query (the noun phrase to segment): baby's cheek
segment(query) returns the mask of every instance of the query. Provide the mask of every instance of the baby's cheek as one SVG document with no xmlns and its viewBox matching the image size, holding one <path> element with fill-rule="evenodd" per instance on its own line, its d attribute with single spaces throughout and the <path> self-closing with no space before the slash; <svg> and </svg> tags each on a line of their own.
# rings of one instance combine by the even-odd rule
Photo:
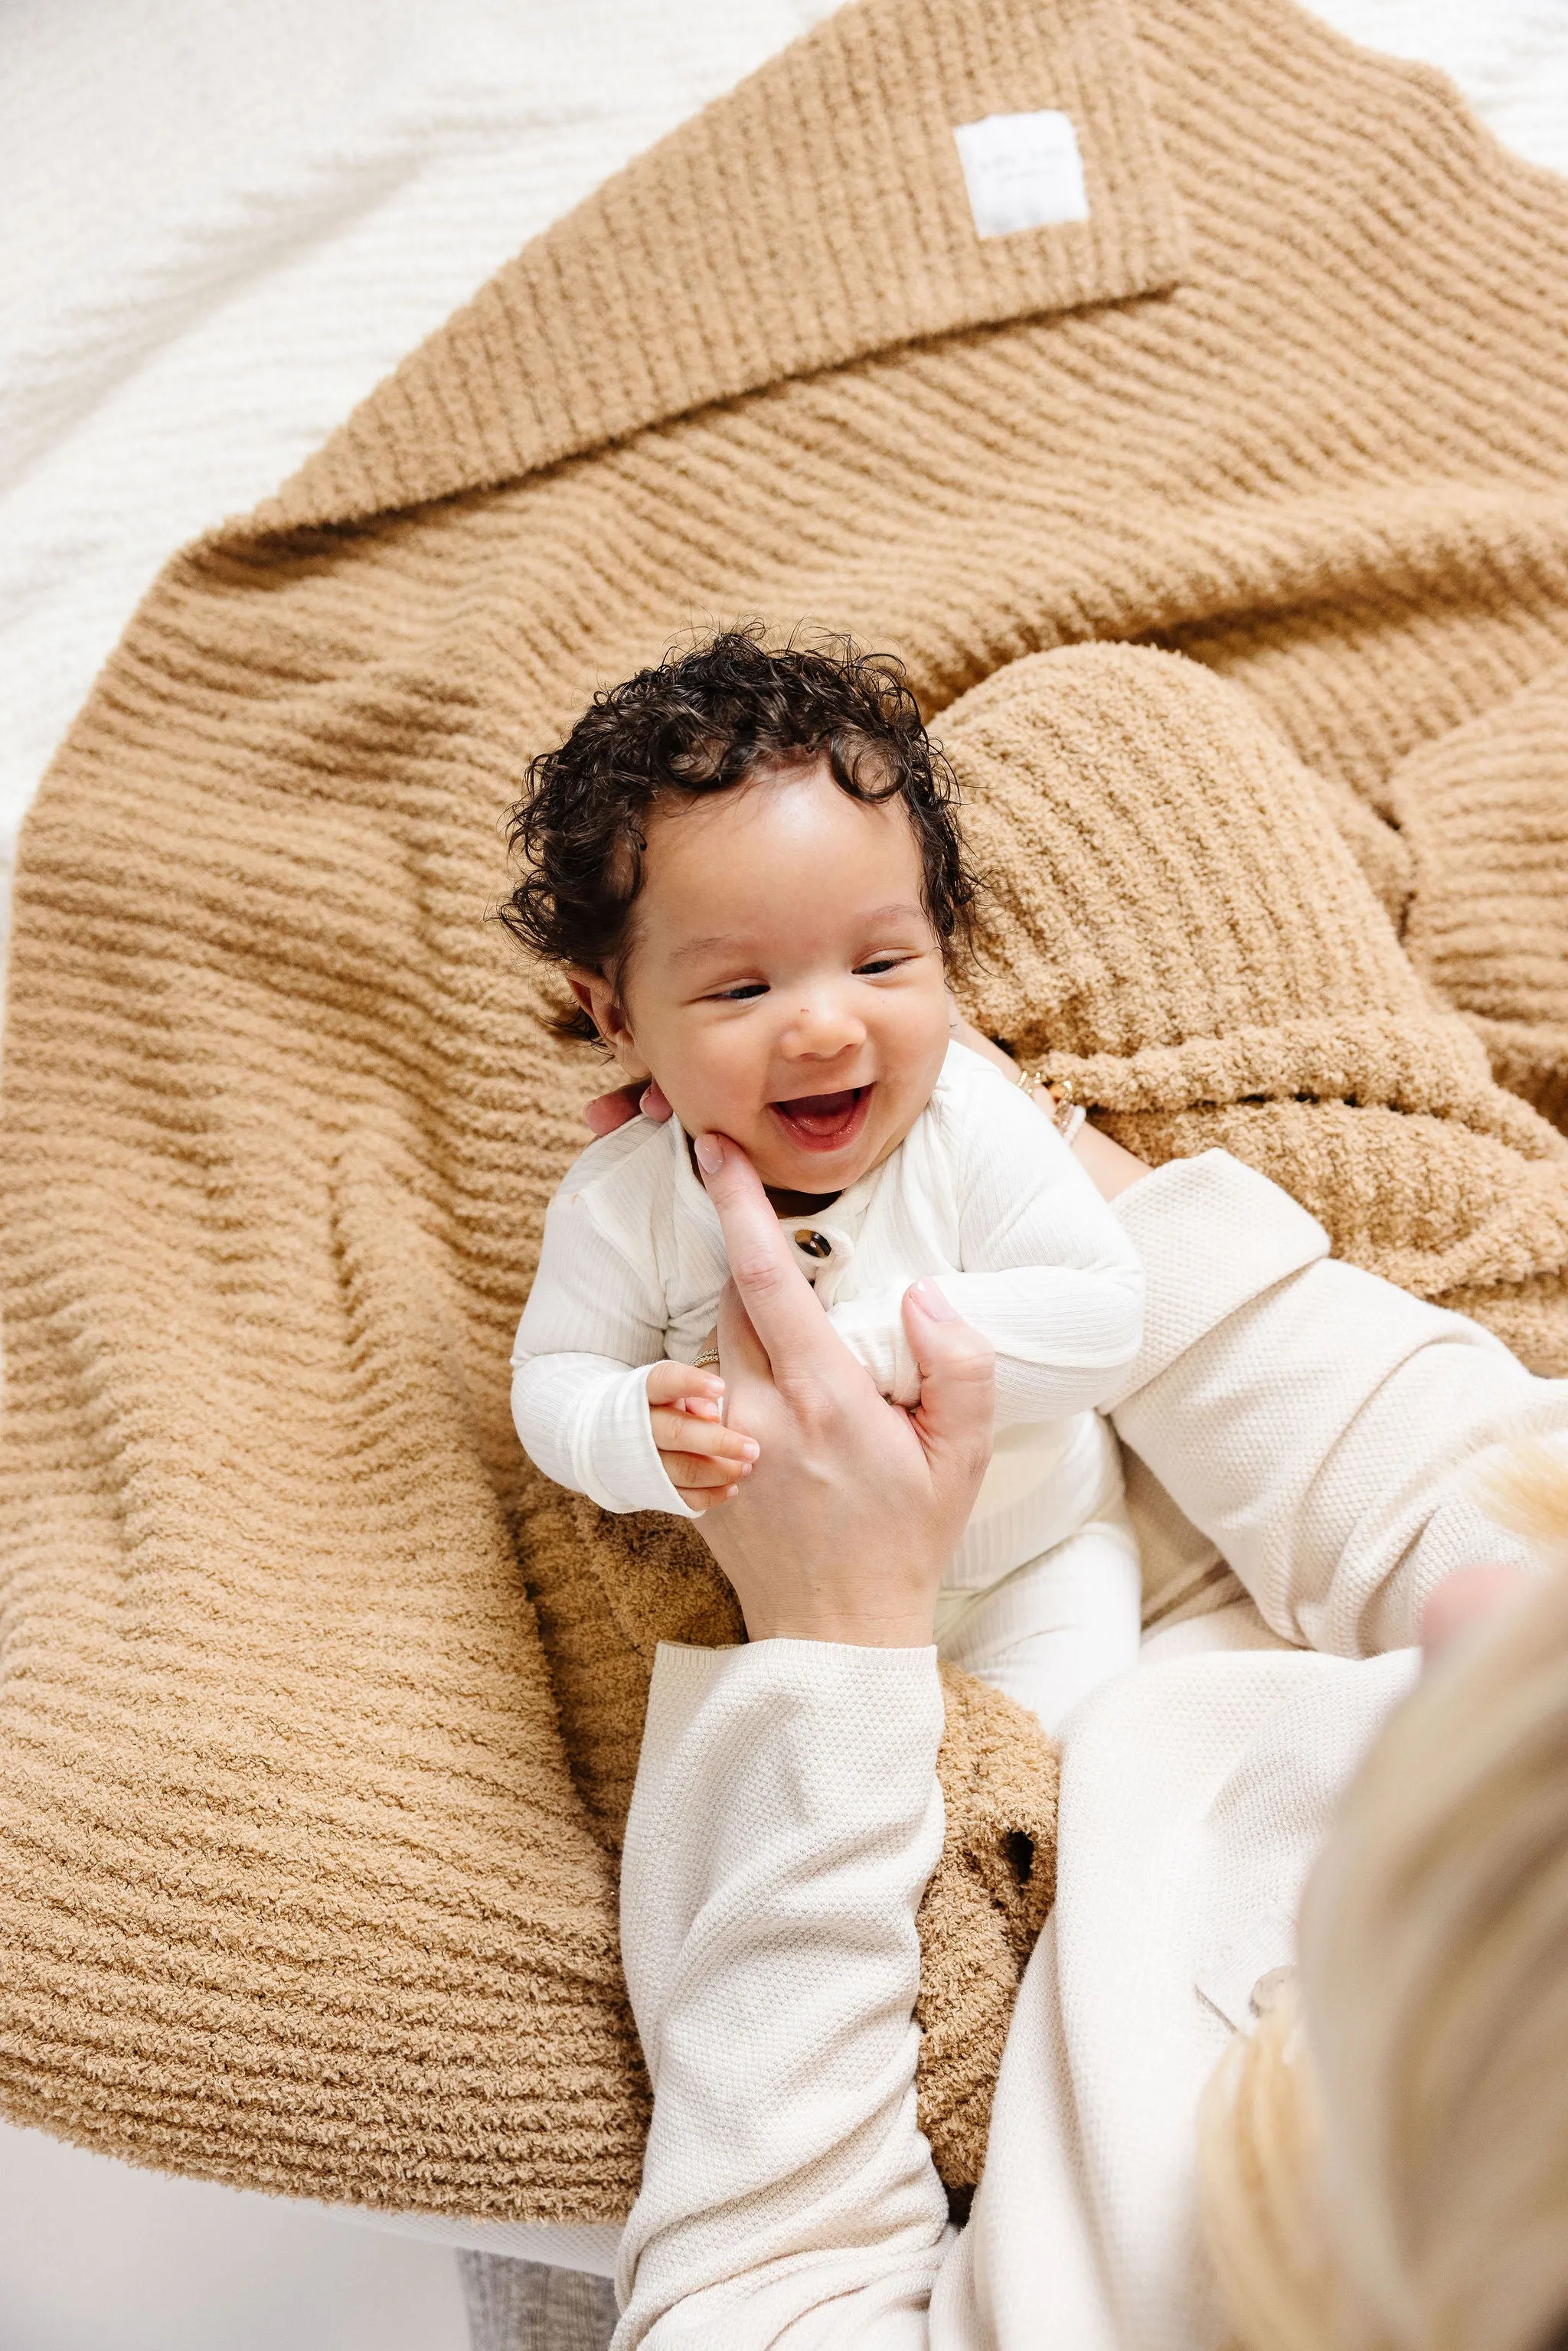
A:
<svg viewBox="0 0 1568 2351">
<path fill-rule="evenodd" d="M 765 1042 L 748 1031 L 750 1023 L 737 1022 L 713 1029 L 695 1025 L 669 1038 L 669 1075 L 660 1069 L 655 1074 L 687 1134 L 716 1130 L 746 1139 L 740 1128 L 756 1118 L 768 1061 Z"/>
<path fill-rule="evenodd" d="M 951 1040 L 946 988 L 938 977 L 934 982 L 890 995 L 883 1000 L 882 1042 L 887 1066 L 924 1096 L 927 1097 L 940 1072 Z"/>
</svg>

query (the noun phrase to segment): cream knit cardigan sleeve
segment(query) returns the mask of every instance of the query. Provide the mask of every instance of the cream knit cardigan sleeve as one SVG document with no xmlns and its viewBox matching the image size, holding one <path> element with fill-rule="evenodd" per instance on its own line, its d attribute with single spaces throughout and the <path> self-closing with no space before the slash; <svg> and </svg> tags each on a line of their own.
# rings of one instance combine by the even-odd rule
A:
<svg viewBox="0 0 1568 2351">
<path fill-rule="evenodd" d="M 1147 1305 L 1143 1349 L 1108 1406 L 1117 1432 L 1240 1577 L 1270 1628 L 1291 1643 L 1335 1656 L 1364 1657 L 1416 1643 L 1423 1602 L 1437 1582 L 1466 1561 L 1524 1555 L 1482 1509 L 1485 1475 L 1506 1443 L 1529 1428 L 1551 1435 L 1568 1426 L 1568 1382 L 1533 1377 L 1481 1326 L 1328 1256 L 1323 1228 L 1264 1176 L 1218 1150 L 1166 1165 L 1123 1194 L 1116 1206 L 1146 1265 Z"/>
<path fill-rule="evenodd" d="M 915 2111 L 916 1909 L 941 1840 L 935 1764 L 942 1712 L 934 1654 L 774 1641 L 727 1651 L 660 1650 L 623 1862 L 622 1933 L 627 1980 L 655 2095 L 642 2189 L 622 2243 L 617 2351 L 648 2343 L 660 2350 L 966 2351 L 996 2338 L 947 2210 Z M 1119 1212 L 1141 1244 L 1150 1287 L 1146 1338 L 1114 1417 L 1200 1527 L 1220 1543 L 1268 1613 L 1353 1642 L 1407 1635 L 1421 1594 L 1465 1556 L 1517 1557 L 1520 1546 L 1481 1519 L 1467 1485 L 1513 1426 L 1568 1440 L 1568 1384 L 1538 1380 L 1472 1326 L 1323 1256 L 1322 1230 L 1274 1186 L 1219 1152 L 1161 1168 L 1124 1195 Z M 1051 2292 L 1026 2242 L 999 2254 L 1030 2280 L 1032 2307 Z M 1062 2178 L 1061 2193 L 1093 2203 L 1096 2183 Z"/>
</svg>

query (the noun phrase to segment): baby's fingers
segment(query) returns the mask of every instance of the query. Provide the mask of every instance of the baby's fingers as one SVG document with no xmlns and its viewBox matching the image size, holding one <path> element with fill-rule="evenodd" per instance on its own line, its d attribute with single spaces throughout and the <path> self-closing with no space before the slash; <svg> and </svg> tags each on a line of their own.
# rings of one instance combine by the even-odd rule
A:
<svg viewBox="0 0 1568 2351">
<path fill-rule="evenodd" d="M 725 1383 L 715 1374 L 681 1363 L 670 1361 L 649 1365 L 647 1375 L 647 1394 L 651 1407 L 681 1405 L 685 1412 L 706 1420 L 718 1420 L 721 1415 Z"/>
<path fill-rule="evenodd" d="M 721 1461 L 707 1458 L 663 1451 L 660 1458 L 667 1477 L 685 1504 L 695 1513 L 733 1498 L 739 1489 L 739 1481 L 748 1473 L 750 1465 Z"/>
<path fill-rule="evenodd" d="M 695 1418 L 673 1407 L 653 1406 L 650 1415 L 655 1444 L 660 1451 L 707 1456 L 724 1459 L 734 1465 L 757 1459 L 761 1449 L 756 1441 L 720 1423 Z"/>
</svg>

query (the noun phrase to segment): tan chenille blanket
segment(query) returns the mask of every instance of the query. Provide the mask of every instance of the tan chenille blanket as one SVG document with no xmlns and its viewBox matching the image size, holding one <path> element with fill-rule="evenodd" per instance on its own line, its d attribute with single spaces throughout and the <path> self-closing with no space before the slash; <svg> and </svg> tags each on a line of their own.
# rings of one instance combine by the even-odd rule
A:
<svg viewBox="0 0 1568 2351">
<path fill-rule="evenodd" d="M 528 755 L 684 624 L 752 613 L 833 623 L 904 654 L 969 789 L 974 844 L 996 882 L 991 950 L 969 998 L 992 1030 L 1065 1071 L 1153 1158 L 1222 1141 L 1305 1198 L 1345 1255 L 1481 1316 L 1542 1369 L 1568 1369 L 1568 1148 L 1550 1124 L 1568 1090 L 1568 189 L 1500 153 L 1436 76 L 1357 53 L 1281 0 L 860 0 L 528 248 L 380 391 L 268 507 L 175 559 L 136 616 L 41 791 L 21 849 L 0 1145 L 6 1361 L 0 1763 L 0 2099 L 12 2116 L 139 2159 L 314 2197 L 528 2218 L 612 2218 L 634 2192 L 646 2096 L 616 1959 L 615 1859 L 654 1638 L 731 1638 L 733 1607 L 689 1533 L 662 1520 L 615 1521 L 526 1476 L 507 1419 L 506 1362 L 540 1224 L 595 1081 L 533 1019 L 539 990 L 484 915 L 503 887 L 499 824 Z M 950 2183 L 974 2179 L 1012 1989 L 1051 1891 L 1053 1767 L 1001 1699 L 950 1684 L 947 1847 L 925 1906 L 923 2110 Z M 978 239 L 951 126 L 1048 108 L 1072 120 L 1090 217 Z"/>
</svg>

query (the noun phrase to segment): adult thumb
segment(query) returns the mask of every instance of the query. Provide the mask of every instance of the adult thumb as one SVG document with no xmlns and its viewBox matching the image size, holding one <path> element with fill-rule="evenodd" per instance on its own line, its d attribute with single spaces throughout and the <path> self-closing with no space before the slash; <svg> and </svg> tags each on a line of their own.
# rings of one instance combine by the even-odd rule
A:
<svg viewBox="0 0 1568 2351">
<path fill-rule="evenodd" d="M 967 1515 L 990 1458 L 994 1437 L 995 1396 L 995 1352 L 988 1341 L 961 1319 L 935 1281 L 925 1279 L 912 1285 L 902 1301 L 904 1327 L 921 1380 L 920 1399 L 913 1417 L 936 1476 L 950 1488 Z"/>
</svg>

